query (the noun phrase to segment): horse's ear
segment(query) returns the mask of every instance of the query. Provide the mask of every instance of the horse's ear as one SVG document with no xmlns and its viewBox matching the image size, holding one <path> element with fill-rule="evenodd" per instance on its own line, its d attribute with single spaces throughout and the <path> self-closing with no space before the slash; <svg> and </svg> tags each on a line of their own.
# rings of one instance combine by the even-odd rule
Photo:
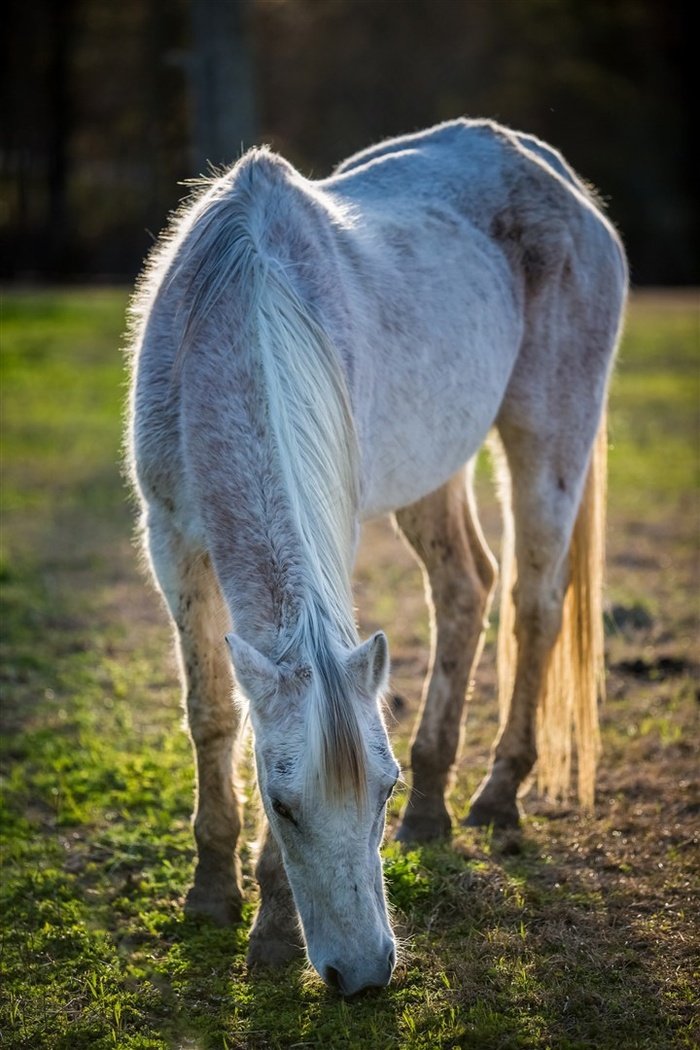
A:
<svg viewBox="0 0 700 1050">
<path fill-rule="evenodd" d="M 348 669 L 362 690 L 368 694 L 373 696 L 385 690 L 388 683 L 389 671 L 389 659 L 388 642 L 386 636 L 382 631 L 378 631 L 372 637 L 352 651 L 348 660 Z"/>
<path fill-rule="evenodd" d="M 253 702 L 271 694 L 276 690 L 279 679 L 279 672 L 277 667 L 265 656 L 237 635 L 232 633 L 225 636 L 231 655 L 237 682 L 246 697 Z"/>
</svg>

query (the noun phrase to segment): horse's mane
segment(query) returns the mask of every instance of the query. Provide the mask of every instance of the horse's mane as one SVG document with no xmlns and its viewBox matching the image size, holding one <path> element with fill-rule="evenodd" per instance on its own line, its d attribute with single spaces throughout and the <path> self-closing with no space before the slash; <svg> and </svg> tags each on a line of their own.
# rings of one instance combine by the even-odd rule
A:
<svg viewBox="0 0 700 1050">
<path fill-rule="evenodd" d="M 359 807 L 366 799 L 366 749 L 359 719 L 357 699 L 357 683 L 353 682 L 327 633 L 323 630 L 313 636 L 307 649 L 312 658 L 312 687 L 310 692 L 307 728 L 308 761 L 305 788 L 306 794 L 314 794 L 320 790 L 325 797 L 341 802 L 353 796 Z"/>
<path fill-rule="evenodd" d="M 365 753 L 354 696 L 340 652 L 359 643 L 354 619 L 350 580 L 354 550 L 358 493 L 359 452 L 344 373 L 338 352 L 301 292 L 293 264 L 270 245 L 269 231 L 275 219 L 293 241 L 301 216 L 296 207 L 300 186 L 290 186 L 290 166 L 265 150 L 253 150 L 212 186 L 195 206 L 197 213 L 187 238 L 187 252 L 177 252 L 172 277 L 185 276 L 187 289 L 182 343 L 174 366 L 177 371 L 203 322 L 223 300 L 235 299 L 236 343 L 246 342 L 252 361 L 261 367 L 268 415 L 290 517 L 303 554 L 304 592 L 294 609 L 294 623 L 288 626 L 276 659 L 308 663 L 313 683 L 308 717 L 310 775 L 330 797 L 347 797 L 348 790 L 361 800 L 365 787 Z M 305 274 L 316 260 L 303 258 Z"/>
</svg>

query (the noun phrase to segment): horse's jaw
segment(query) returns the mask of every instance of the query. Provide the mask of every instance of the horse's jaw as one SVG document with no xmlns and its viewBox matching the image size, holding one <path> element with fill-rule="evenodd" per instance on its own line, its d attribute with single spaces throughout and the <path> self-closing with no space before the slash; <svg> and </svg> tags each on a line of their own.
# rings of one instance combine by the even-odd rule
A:
<svg viewBox="0 0 700 1050">
<path fill-rule="evenodd" d="M 368 988 L 386 986 L 390 982 L 396 959 L 396 943 L 389 921 L 379 849 L 369 850 L 365 841 L 364 850 L 346 836 L 345 841 L 339 840 L 329 844 L 328 854 L 325 859 L 320 851 L 310 862 L 298 864 L 285 859 L 285 867 L 302 923 L 309 960 L 327 985 L 336 989 L 345 997 L 351 997 Z"/>
</svg>

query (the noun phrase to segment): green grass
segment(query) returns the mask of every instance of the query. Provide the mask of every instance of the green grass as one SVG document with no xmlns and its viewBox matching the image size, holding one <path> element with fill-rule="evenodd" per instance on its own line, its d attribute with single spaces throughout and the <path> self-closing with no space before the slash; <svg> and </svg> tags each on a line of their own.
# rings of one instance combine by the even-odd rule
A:
<svg viewBox="0 0 700 1050">
<path fill-rule="evenodd" d="M 698 492 L 700 460 L 700 309 L 697 295 L 687 294 L 665 300 L 651 295 L 634 299 L 628 315 L 625 335 L 611 389 L 609 481 L 611 507 L 629 512 L 643 508 L 648 509 L 651 500 L 662 506 L 667 500 Z"/>
<path fill-rule="evenodd" d="M 461 830 L 449 846 L 403 851 L 391 842 L 384 848 L 385 871 L 403 949 L 391 987 L 345 1004 L 300 963 L 276 973 L 248 973 L 243 960 L 256 894 L 251 872 L 252 816 L 244 831 L 245 912 L 240 926 L 224 931 L 184 918 L 181 906 L 194 868 L 190 816 L 194 782 L 168 628 L 139 574 L 130 541 L 131 513 L 120 479 L 119 454 L 124 378 L 119 349 L 126 295 L 116 290 L 3 294 L 1 319 L 3 479 L 2 494 L 2 657 L 0 1045 L 15 1050 L 113 1048 L 252 1050 L 299 1047 L 420 1050 L 456 1048 L 669 1048 L 697 1046 L 699 855 L 695 758 L 699 738 L 695 689 L 698 612 L 690 596 L 695 552 L 689 494 L 697 450 L 697 313 L 687 301 L 645 298 L 634 302 L 611 403 L 611 590 L 615 599 L 650 610 L 647 626 L 622 629 L 611 639 L 611 694 L 604 721 L 606 755 L 597 814 L 552 820 L 545 802 L 530 799 L 523 834 L 499 836 Z M 408 576 L 369 559 L 364 618 L 387 617 L 397 651 L 420 652 L 425 633 L 406 615 Z M 482 771 L 494 727 L 492 696 L 475 697 L 465 757 L 458 766 L 453 805 L 460 816 Z M 644 657 L 650 673 L 636 678 L 620 668 L 628 657 Z M 397 749 L 405 755 L 410 718 L 396 724 Z M 684 658 L 678 675 L 667 675 L 660 653 Z M 411 671 L 409 708 L 414 709 L 421 683 Z M 405 794 L 398 792 L 389 819 L 394 826 Z"/>
</svg>

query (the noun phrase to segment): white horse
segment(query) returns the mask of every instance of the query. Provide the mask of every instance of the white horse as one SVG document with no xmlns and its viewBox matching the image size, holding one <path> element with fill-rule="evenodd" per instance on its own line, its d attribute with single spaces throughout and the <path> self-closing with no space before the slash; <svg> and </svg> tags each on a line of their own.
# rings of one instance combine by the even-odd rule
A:
<svg viewBox="0 0 700 1050">
<path fill-rule="evenodd" d="M 494 426 L 502 444 L 506 533 L 500 663 L 503 717 L 490 772 L 472 802 L 468 823 L 505 825 L 518 822 L 517 791 L 535 763 L 539 707 L 539 775 L 549 793 L 562 794 L 568 786 L 574 725 L 580 798 L 592 803 L 602 654 L 600 602 L 605 464 L 604 404 L 626 293 L 626 266 L 620 242 L 586 188 L 557 153 L 534 138 L 482 121 L 456 121 L 388 142 L 349 159 L 327 180 L 309 181 L 268 149 L 251 150 L 184 209 L 152 257 L 133 305 L 133 373 L 130 450 L 153 570 L 176 625 L 199 784 L 194 830 L 199 858 L 187 906 L 224 923 L 240 918 L 241 893 L 235 850 L 241 820 L 231 772 L 243 703 L 232 704 L 233 669 L 253 726 L 258 782 L 268 823 L 257 867 L 262 896 L 249 947 L 249 962 L 282 962 L 305 948 L 320 977 L 347 995 L 389 982 L 395 959 L 379 854 L 388 797 L 398 776 L 379 702 L 388 674 L 388 646 L 383 632 L 360 645 L 349 583 L 362 520 L 390 512 L 421 562 L 432 598 L 433 652 L 429 681 L 411 754 L 412 790 L 398 838 L 419 841 L 449 834 L 451 822 L 445 798 L 459 741 L 465 693 L 480 650 L 496 569 L 475 516 L 469 465 Z"/>
</svg>

